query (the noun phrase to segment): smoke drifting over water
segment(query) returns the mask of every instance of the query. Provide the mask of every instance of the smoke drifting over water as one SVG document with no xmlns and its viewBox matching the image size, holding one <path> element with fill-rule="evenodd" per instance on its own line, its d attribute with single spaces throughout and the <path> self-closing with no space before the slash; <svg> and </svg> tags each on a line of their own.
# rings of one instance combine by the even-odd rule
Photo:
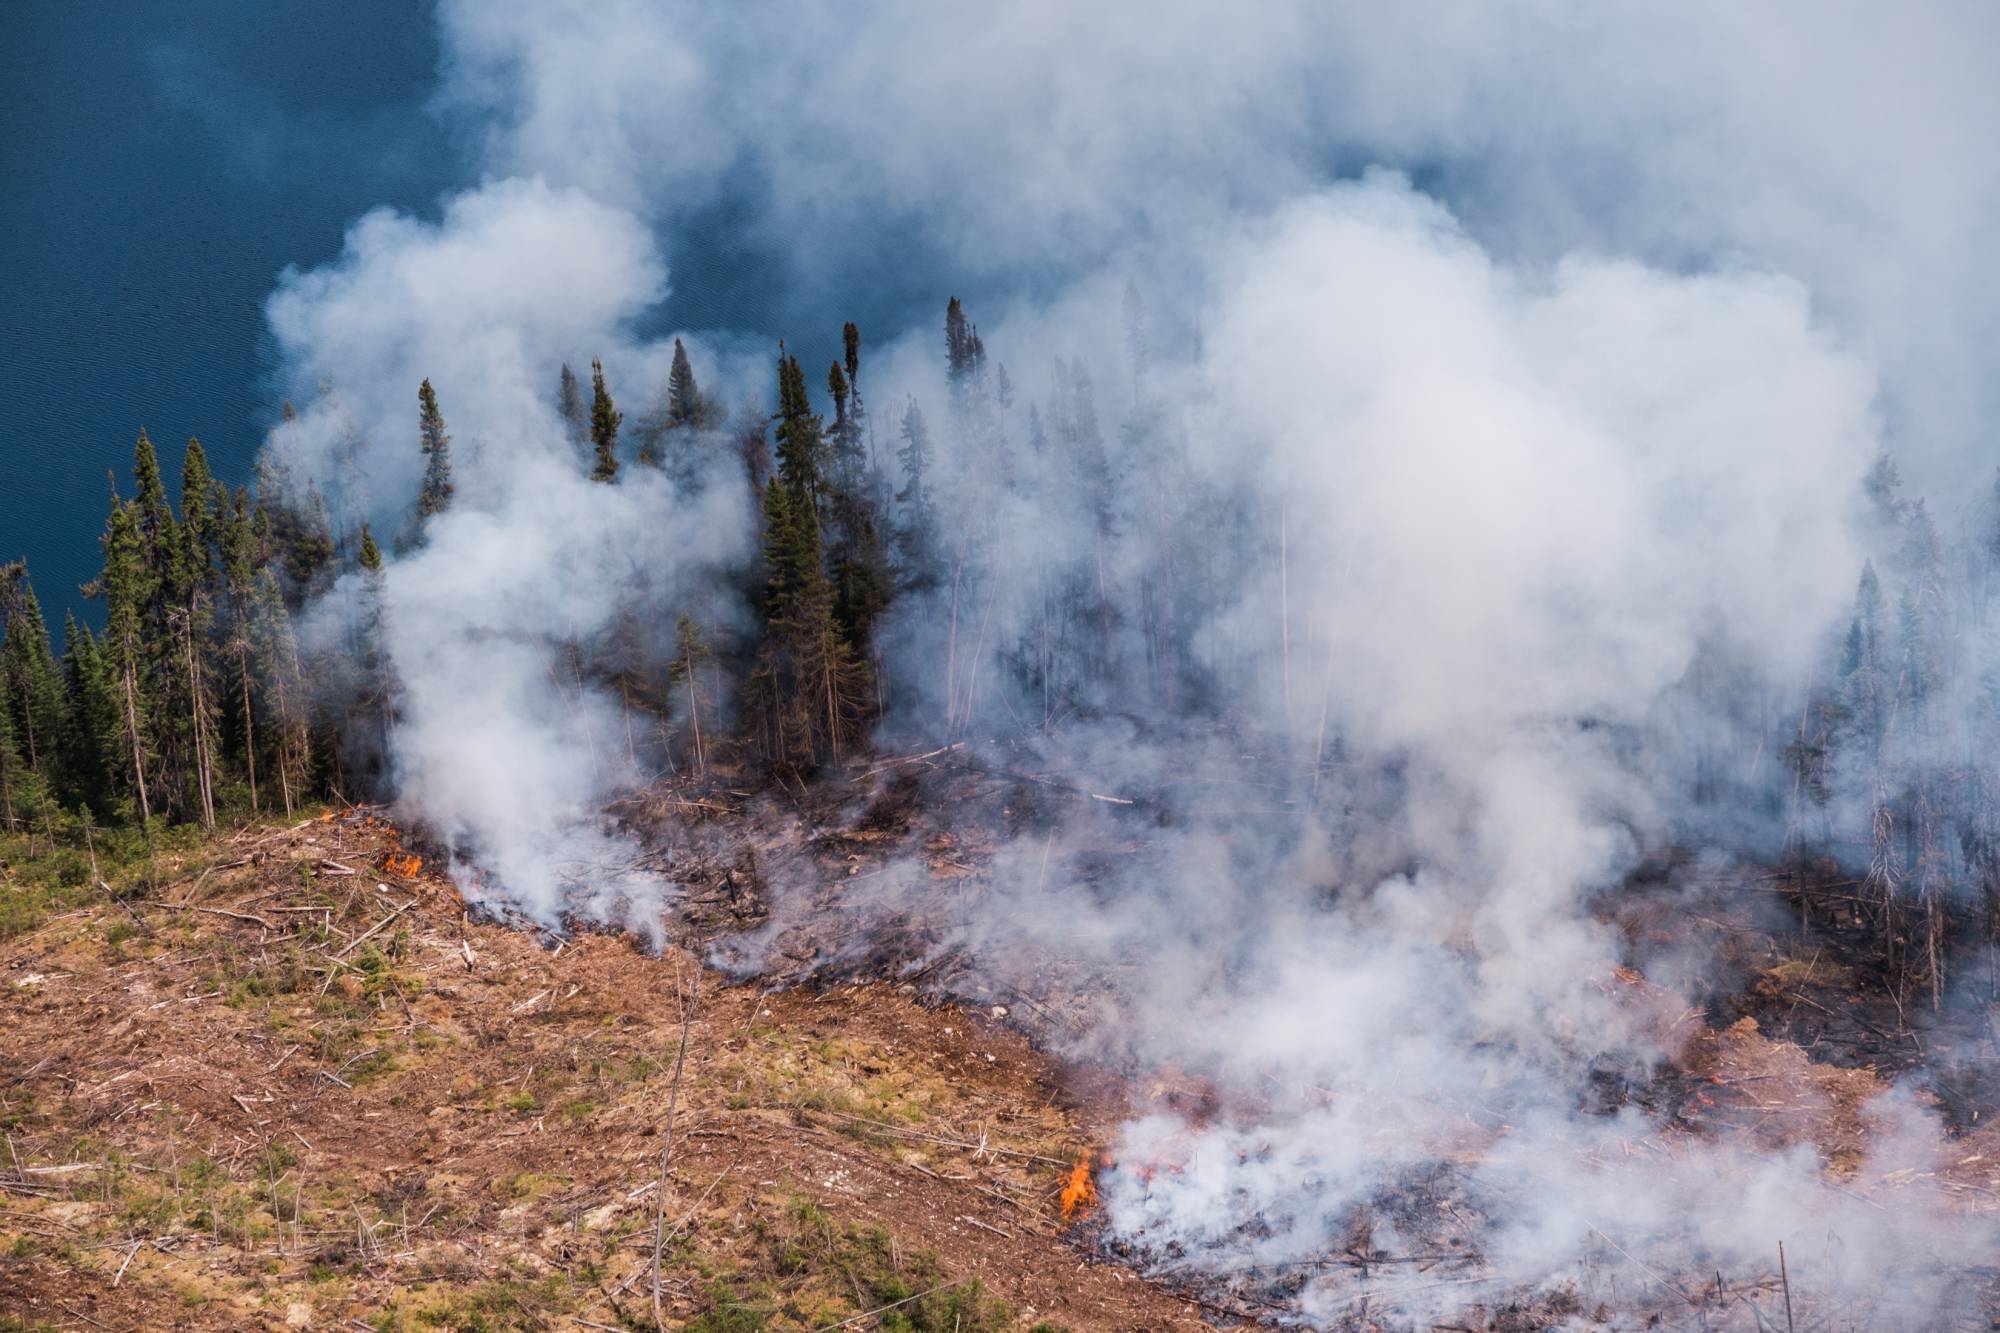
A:
<svg viewBox="0 0 2000 1333">
<path fill-rule="evenodd" d="M 1858 481 L 1885 443 L 1959 475 L 1994 381 L 1975 364 L 2000 282 L 1978 242 L 1996 220 L 1992 90 L 1966 60 L 1990 14 L 1925 7 L 1870 40 L 1800 12 L 1693 6 L 1640 23 L 1538 6 L 1452 10 L 1435 23 L 1271 5 L 1227 22 L 1188 6 L 1132 17 L 1033 5 L 976 15 L 894 7 L 812 14 L 782 30 L 704 10 L 445 4 L 443 111 L 482 137 L 491 174 L 428 221 L 379 213 L 356 222 L 339 262 L 283 279 L 268 314 L 304 410 L 272 443 L 353 524 L 396 533 L 416 486 L 415 383 L 429 376 L 446 406 L 459 459 L 457 500 L 382 577 L 382 640 L 398 696 L 388 764 L 399 802 L 480 871 L 472 889 L 547 922 L 568 910 L 654 932 L 673 886 L 640 872 L 597 812 L 643 779 L 619 698 L 565 672 L 564 648 L 703 603 L 726 630 L 749 613 L 717 592 L 755 553 L 754 507 L 731 441 L 697 480 L 634 468 L 612 488 L 590 482 L 553 400 L 556 366 L 600 357 L 632 407 L 666 380 L 671 344 L 632 332 L 670 294 L 659 240 L 733 188 L 751 192 L 758 242 L 792 258 L 796 309 L 838 303 L 890 239 L 913 235 L 943 294 L 965 273 L 991 293 L 980 334 L 1021 401 L 953 410 L 931 324 L 873 331 L 864 379 L 882 465 L 912 398 L 937 422 L 939 506 L 981 571 L 974 666 L 914 596 L 883 629 L 896 730 L 1043 728 L 1044 700 L 1014 695 L 1007 666 L 1043 633 L 1045 589 L 1067 569 L 1119 590 L 1200 585 L 1174 684 L 1154 664 L 1163 631 L 1140 616 L 1096 627 L 1111 683 L 1047 745 L 1172 814 L 1145 868 L 1084 881 L 1068 872 L 1103 811 L 1006 848 L 951 940 L 993 979 L 1051 961 L 1114 978 L 1071 1054 L 1189 1069 L 1221 1089 L 1215 1117 L 1147 1116 L 1126 1127 L 1104 1187 L 1109 1226 L 1171 1270 L 1305 1263 L 1339 1243 L 1358 1207 L 1444 1169 L 1486 1268 L 1405 1299 L 1412 1318 L 1536 1283 L 1595 1285 L 1576 1257 L 1598 1239 L 1677 1235 L 1696 1268 L 1761 1269 L 1781 1235 L 1816 1288 L 1942 1306 L 1954 1266 L 1985 1262 L 1996 1236 L 1914 1183 L 1885 1210 L 1824 1179 L 1817 1156 L 1721 1143 L 1659 1147 L 1643 1112 L 1580 1113 L 1594 1073 L 1644 1074 L 1673 1053 L 1689 998 L 1621 977 L 1627 945 L 1592 906 L 1651 850 L 1703 820 L 1685 798 L 1697 763 L 1755 776 L 1767 735 L 1729 721 L 1747 698 L 1791 708 L 1854 588 Z M 1198 707 L 1301 767 L 1339 746 L 1341 792 L 1283 830 L 1207 817 L 1180 792 L 1233 749 L 1181 726 Z M 1945 1142 L 1928 1112 L 1899 1094 L 1869 1109 L 1878 1131 L 1858 1179 L 1932 1170 Z M 690 338 L 714 398 L 733 403 L 768 377 L 767 350 L 725 330 Z M 1074 463 L 1090 403 L 1128 508 L 1094 515 L 1055 479 Z M 363 576 L 351 575 L 320 603 L 325 634 L 352 623 Z M 1298 1312 L 1322 1323 L 1345 1317 L 1345 1289 L 1306 1284 Z M 894 912 L 920 875 L 888 876 L 856 910 Z M 1801 73 L 1773 87 L 1765 54 L 1782 39 Z M 1729 831 L 1777 842 L 1761 810 L 1740 810 Z M 1172 490 L 1215 497 L 1199 515 L 1155 498 Z"/>
</svg>

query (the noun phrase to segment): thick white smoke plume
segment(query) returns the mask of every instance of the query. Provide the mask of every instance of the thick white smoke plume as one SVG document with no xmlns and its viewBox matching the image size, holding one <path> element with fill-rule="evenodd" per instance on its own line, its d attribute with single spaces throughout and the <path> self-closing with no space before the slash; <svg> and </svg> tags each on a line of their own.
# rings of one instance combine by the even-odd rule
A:
<svg viewBox="0 0 2000 1333">
<path fill-rule="evenodd" d="M 1353 757 L 1347 806 L 1281 833 L 1207 822 L 1171 789 L 1230 761 L 1227 743 L 1171 736 L 1171 691 L 1114 695 L 1061 739 L 1108 789 L 1152 794 L 1186 818 L 1148 869 L 1086 883 L 1072 868 L 1110 816 L 1099 810 L 997 855 L 991 891 L 960 909 L 952 940 L 997 988 L 1031 964 L 1111 978 L 1073 1053 L 1190 1069 L 1223 1090 L 1225 1113 L 1200 1123 L 1163 1113 L 1126 1128 L 1106 1189 L 1111 1229 L 1190 1272 L 1311 1261 L 1368 1202 L 1448 1163 L 1491 1277 L 1429 1286 L 1407 1309 L 1440 1311 L 1526 1283 L 1602 1289 L 1578 1256 L 1614 1236 L 1675 1234 L 1700 1264 L 1746 1272 L 1787 1236 L 1818 1291 L 1874 1292 L 1893 1275 L 1904 1299 L 1934 1302 L 1994 1238 L 1915 1186 L 1887 1213 L 1825 1182 L 1813 1156 L 1659 1144 L 1640 1112 L 1579 1116 L 1579 1089 L 1601 1069 L 1637 1075 L 1673 1053 L 1685 997 L 1622 977 L 1625 944 L 1590 904 L 1676 828 L 1691 753 L 1748 773 L 1775 761 L 1716 721 L 1696 666 L 1721 659 L 1757 688 L 1797 689 L 1854 587 L 1856 484 L 1886 440 L 1935 468 L 1962 459 L 2000 380 L 1982 373 L 2000 281 L 1984 244 L 2000 217 L 1990 10 L 1948 5 L 1847 13 L 1697 4 L 1646 17 L 1542 3 L 1410 14 L 1281 3 L 1225 16 L 1200 6 L 827 7 L 782 16 L 632 3 L 522 6 L 445 2 L 443 110 L 475 135 L 489 176 L 426 219 L 376 213 L 356 223 L 338 262 L 282 279 L 269 318 L 303 411 L 272 446 L 326 492 L 342 522 L 403 539 L 417 482 L 416 383 L 431 378 L 452 428 L 458 496 L 374 585 L 354 573 L 320 604 L 328 634 L 379 610 L 396 703 L 388 766 L 401 805 L 467 858 L 468 888 L 547 921 L 568 910 L 653 930 L 670 896 L 601 820 L 605 801 L 645 779 L 621 701 L 569 669 L 563 648 L 682 610 L 754 551 L 753 506 L 731 447 L 696 486 L 643 468 L 595 485 L 554 407 L 555 368 L 600 356 L 630 415 L 666 381 L 667 347 L 632 332 L 668 295 L 662 252 L 721 200 L 743 204 L 755 245 L 787 262 L 777 309 L 821 311 L 900 263 L 936 270 L 919 316 L 869 334 L 865 381 L 882 465 L 911 398 L 938 423 L 940 500 L 984 560 L 970 681 L 921 605 L 893 609 L 883 637 L 905 729 L 956 716 L 1033 731 L 1051 718 L 1009 694 L 1001 658 L 1032 639 L 1048 572 L 1076 566 L 1135 599 L 1170 544 L 1231 579 L 1186 626 L 1216 714 L 1315 766 L 1333 739 Z M 1049 499 L 1025 404 L 1080 402 L 1094 383 L 1117 483 L 1130 508 L 1100 519 Z M 963 275 L 989 293 L 980 334 L 1020 391 L 983 431 L 951 430 L 934 318 Z M 1943 1139 L 1922 1107 L 1884 1098 L 1869 1176 L 1930 1169 Z M 1225 499 L 1195 540 L 1163 537 L 1147 488 L 1170 476 Z M 701 371 L 734 402 L 749 374 L 729 330 L 691 337 Z M 856 910 L 899 910 L 915 876 L 887 875 Z M 1335 1322 L 1348 1296 L 1307 1284 L 1302 1313 Z M 1143 659 L 1140 627 L 1122 624 L 1107 654 Z"/>
<path fill-rule="evenodd" d="M 676 223 L 735 188 L 756 195 L 747 225 L 791 263 L 786 283 L 853 303 L 855 274 L 893 283 L 916 251 L 959 285 L 989 272 L 1044 286 L 1047 272 L 1196 244 L 1208 224 L 1279 204 L 1374 163 L 1399 166 L 1434 184 L 1491 250 L 1545 265 L 1572 251 L 1629 254 L 1674 270 L 1745 261 L 1799 277 L 1885 365 L 1905 456 L 1947 466 L 2000 407 L 1982 349 L 1996 342 L 2000 284 L 1989 254 L 2000 216 L 2000 94 L 1985 58 L 2000 42 L 2000 13 L 1973 0 L 1749 6 L 1702 0 L 1635 15 L 1553 0 L 1494 5 L 1462 0 L 1410 10 L 1284 0 L 1247 9 L 1194 2 L 1076 6 L 1048 0 L 982 8 L 899 3 L 809 6 L 779 15 L 634 0 L 519 6 L 448 0 L 440 8 L 445 80 L 438 103 L 461 118 L 496 175 L 539 174 Z"/>
<path fill-rule="evenodd" d="M 748 501 L 739 470 L 725 468 L 695 493 L 678 493 L 658 471 L 641 471 L 616 488 L 593 484 L 552 400 L 554 367 L 602 356 L 610 374 L 661 383 L 671 348 L 633 342 L 625 326 L 665 293 L 665 270 L 644 227 L 628 213 L 534 180 L 510 180 L 455 197 L 435 224 L 382 211 L 355 224 L 341 260 L 325 270 L 288 274 L 269 304 L 270 325 L 302 391 L 319 390 L 300 417 L 277 432 L 272 448 L 325 489 L 344 534 L 371 519 L 383 545 L 410 538 L 423 456 L 416 450 L 416 383 L 429 377 L 446 408 L 455 457 L 453 506 L 430 521 L 421 547 L 387 565 L 379 593 L 357 572 L 321 603 L 313 632 L 323 640 L 377 614 L 398 722 L 391 735 L 392 782 L 409 814 L 495 879 L 505 899 L 547 923 L 572 899 L 583 913 L 655 928 L 665 886 L 627 867 L 632 853 L 597 828 L 605 799 L 642 781 L 621 702 L 583 680 L 562 648 L 606 635 L 623 609 L 685 605 L 707 572 L 746 554 Z"/>
</svg>

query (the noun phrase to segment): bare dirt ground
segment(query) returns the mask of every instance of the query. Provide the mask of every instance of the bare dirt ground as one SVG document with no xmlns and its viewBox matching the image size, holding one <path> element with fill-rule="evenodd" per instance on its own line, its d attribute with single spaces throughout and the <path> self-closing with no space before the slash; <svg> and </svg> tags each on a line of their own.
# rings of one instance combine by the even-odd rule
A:
<svg viewBox="0 0 2000 1333">
<path fill-rule="evenodd" d="M 0 1333 L 39 1328 L 692 1329 L 705 1333 L 844 1327 L 921 1331 L 1195 1328 L 1281 1319 L 1298 1275 L 1253 1274 L 1171 1290 L 1116 1264 L 1087 1209 L 1065 1218 L 1063 1191 L 1135 1106 L 1207 1117 L 1215 1090 L 1176 1071 L 1062 1067 L 1031 1044 L 1088 1020 L 1079 998 L 1118 979 L 1064 977 L 1058 961 L 995 981 L 949 945 L 950 899 L 987 890 L 991 858 L 1047 800 L 1103 798 L 1006 781 L 974 768 L 921 781 L 895 770 L 789 797 L 661 788 L 619 814 L 685 892 L 663 953 L 608 934 L 552 935 L 480 918 L 370 811 L 234 834 L 163 865 L 164 889 L 69 911 L 0 946 Z M 1889 997 L 1828 912 L 1794 927 L 1798 887 L 1773 886 L 1771 912 L 1748 910 L 1742 883 L 1716 881 L 1713 893 L 1628 894 L 1616 911 L 1638 961 L 1686 950 L 1718 961 L 1701 1005 L 1663 1015 L 1680 1056 L 1646 1085 L 1607 1087 L 1605 1108 L 1638 1103 L 1658 1128 L 1647 1153 L 1699 1136 L 1741 1136 L 1767 1149 L 1810 1145 L 1834 1178 L 1894 1206 L 1897 1182 L 1858 1178 L 1871 1130 L 1864 1104 L 1948 1038 L 1975 1069 L 1995 1035 L 1943 1032 Z M 1625 1308 L 1587 1308 L 1562 1293 L 1515 1292 L 1467 1309 L 1449 1327 L 1488 1330 L 1572 1327 L 1767 1328 L 1781 1307 L 1776 1274 L 1655 1273 L 1610 1242 L 1584 1262 L 1624 1275 Z M 2000 1209 L 2000 1147 L 1990 1079 L 1933 1080 L 1960 1150 L 1931 1179 L 1971 1213 Z M 1316 1265 L 1358 1294 L 1342 1328 L 1409 1327 L 1385 1274 L 1407 1259 L 1375 1249 L 1362 1217 L 1347 1248 Z M 802 895 L 764 943 L 751 985 L 698 966 L 713 944 L 772 920 L 774 883 Z M 1144 855 L 1146 822 L 1118 815 L 1090 858 Z M 1433 1286 L 1479 1270 L 1476 1236 L 1432 1236 L 1451 1251 Z M 1398 1204 L 1456 1216 L 1448 1171 Z M 868 886 L 892 866 L 919 881 L 885 908 Z M 1800 1296 L 1800 1328 L 1858 1326 Z M 1972 1273 L 1967 1281 L 2000 1319 L 2000 1275 Z M 662 1236 L 658 1315 L 652 1278 L 655 1236 Z M 689 1000 L 684 1074 L 674 1075 Z M 1646 990 L 1636 972 L 1603 984 Z"/>
<path fill-rule="evenodd" d="M 651 1271 L 660 1164 L 685 998 L 698 980 L 667 1175 L 660 1311 L 668 1325 L 715 1330 L 810 1327 L 1159 1329 L 1204 1327 L 1201 1310 L 1074 1245 L 1058 1199 L 1073 1162 L 1103 1132 L 1025 1039 L 981 1011 L 927 1006 L 881 983 L 777 992 L 722 985 L 677 948 L 653 958 L 624 938 L 581 935 L 554 951 L 534 933 L 468 919 L 451 887 L 405 861 L 390 826 L 359 813 L 278 832 L 243 833 L 180 867 L 158 902 L 105 903 L 53 919 L 0 947 L 0 1123 L 0 1328 L 653 1328 Z"/>
</svg>

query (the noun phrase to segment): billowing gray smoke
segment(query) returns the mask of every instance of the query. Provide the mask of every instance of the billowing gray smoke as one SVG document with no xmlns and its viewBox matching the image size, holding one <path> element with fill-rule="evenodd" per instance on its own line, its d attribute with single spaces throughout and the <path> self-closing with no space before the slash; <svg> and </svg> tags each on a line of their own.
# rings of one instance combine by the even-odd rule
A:
<svg viewBox="0 0 2000 1333">
<path fill-rule="evenodd" d="M 1755 689 L 1796 690 L 1854 587 L 1857 481 L 1885 443 L 1939 475 L 1959 467 L 2000 379 L 1980 373 L 2000 284 L 1982 241 L 1999 218 L 1988 10 L 1943 5 L 1829 21 L 1797 9 L 1694 5 L 1642 20 L 1532 4 L 1410 17 L 1277 4 L 1244 15 L 1029 4 L 968 13 L 895 5 L 753 19 L 704 9 L 601 3 L 564 7 L 445 4 L 443 109 L 480 135 L 490 176 L 426 220 L 371 214 L 333 266 L 284 278 L 269 317 L 306 410 L 273 444 L 325 489 L 346 521 L 398 532 L 416 487 L 415 384 L 430 377 L 452 422 L 460 492 L 379 591 L 398 708 L 390 764 L 400 803 L 478 865 L 472 889 L 546 920 L 567 909 L 652 929 L 671 889 L 637 873 L 596 812 L 640 779 L 619 700 L 565 670 L 564 652 L 634 612 L 669 619 L 753 548 L 752 506 L 727 448 L 700 487 L 633 470 L 614 488 L 590 483 L 552 403 L 555 367 L 600 356 L 616 384 L 663 384 L 666 349 L 630 331 L 668 292 L 658 242 L 733 190 L 747 193 L 756 243 L 792 260 L 776 308 L 821 315 L 889 267 L 882 246 L 937 269 L 920 321 L 871 346 L 865 380 L 882 465 L 912 399 L 937 424 L 937 490 L 966 602 L 950 618 L 912 597 L 882 634 L 904 730 L 1033 729 L 1052 719 L 1007 684 L 1057 570 L 1133 596 L 1164 578 L 1219 580 L 1173 635 L 1190 644 L 1206 712 L 1315 763 L 1334 743 L 1397 777 L 1380 826 L 1332 817 L 1288 834 L 1184 832 L 1146 881 L 1086 892 L 1061 869 L 1091 830 L 1079 820 L 996 857 L 997 890 L 963 912 L 955 940 L 995 977 L 1055 958 L 1118 978 L 1074 1052 L 1180 1066 L 1241 1095 L 1202 1125 L 1158 1115 L 1128 1125 L 1106 1190 L 1112 1229 L 1197 1270 L 1312 1259 L 1362 1203 L 1430 1163 L 1457 1160 L 1484 1213 L 1489 1280 L 1404 1293 L 1407 1307 L 1446 1309 L 1516 1283 L 1589 1282 L 1576 1257 L 1597 1238 L 1676 1233 L 1712 1267 L 1758 1271 L 1785 1237 L 1816 1288 L 1941 1299 L 1914 1275 L 1976 1258 L 1994 1239 L 1913 1185 L 1887 1211 L 1825 1181 L 1812 1157 L 1658 1144 L 1642 1116 L 1578 1117 L 1575 1090 L 1593 1067 L 1640 1069 L 1668 1052 L 1677 996 L 1620 983 L 1621 943 L 1587 903 L 1677 825 L 1690 752 L 1754 773 L 1762 737 L 1731 735 L 1686 684 L 1696 661 L 1722 655 Z M 1126 672 L 1070 737 L 1105 790 L 1157 793 L 1227 749 L 1173 736 L 1179 700 L 1143 668 L 1162 631 L 1138 618 L 1093 629 Z M 987 294 L 980 336 L 1015 388 L 976 413 L 950 405 L 932 320 L 962 275 Z M 1127 508 L 1099 515 L 1038 490 L 1088 401 Z M 1943 1140 L 1923 1109 L 1900 1097 L 1875 1108 L 1878 1146 L 1862 1177 L 1929 1171 Z M 770 373 L 722 329 L 689 339 L 728 401 Z M 1167 485 L 1221 497 L 1196 536 L 1165 530 Z M 352 624 L 367 580 L 351 575 L 320 608 L 327 626 Z M 1333 1321 L 1346 1301 L 1307 1285 L 1303 1313 Z"/>
<path fill-rule="evenodd" d="M 597 811 L 611 794 L 641 781 L 620 703 L 576 674 L 562 648 L 603 637 L 624 607 L 684 607 L 708 571 L 743 556 L 751 539 L 743 520 L 751 510 L 739 469 L 718 467 L 710 485 L 677 493 L 658 471 L 640 471 L 616 488 L 590 482 L 551 397 L 553 367 L 598 356 L 633 382 L 664 382 L 670 346 L 637 343 L 622 332 L 629 320 L 664 295 L 664 269 L 645 230 L 631 215 L 537 181 L 503 181 L 456 197 L 436 224 L 379 212 L 355 224 L 342 259 L 327 270 L 287 275 L 269 306 L 270 323 L 303 389 L 318 388 L 300 417 L 279 430 L 271 447 L 321 484 L 345 529 L 371 519 L 384 544 L 410 533 L 422 457 L 412 446 L 416 382 L 429 376 L 447 407 L 457 457 L 455 505 L 428 523 L 424 545 L 389 565 L 379 594 L 356 571 L 319 604 L 308 641 L 344 635 L 370 613 L 361 603 L 379 595 L 382 643 L 395 679 L 394 783 L 406 810 L 493 876 L 508 898 L 536 919 L 552 921 L 567 898 L 579 898 L 585 913 L 656 922 L 664 886 L 628 867 L 632 855 L 597 830 Z"/>
</svg>

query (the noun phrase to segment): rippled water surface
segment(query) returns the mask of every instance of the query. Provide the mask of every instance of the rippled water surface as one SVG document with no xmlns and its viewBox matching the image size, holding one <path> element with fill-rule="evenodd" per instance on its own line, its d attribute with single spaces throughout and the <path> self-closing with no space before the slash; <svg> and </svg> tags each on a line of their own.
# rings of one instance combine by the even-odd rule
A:
<svg viewBox="0 0 2000 1333">
<path fill-rule="evenodd" d="M 108 0 L 18 0 L 0 21 L 0 434 L 0 560 L 28 555 L 51 615 L 81 603 L 75 587 L 95 573 L 111 468 L 129 490 L 130 444 L 143 423 L 175 470 L 188 435 L 199 435 L 222 475 L 241 481 L 271 408 L 260 306 L 285 264 L 320 262 L 337 252 L 345 224 L 374 203 L 427 206 L 453 172 L 444 130 L 424 109 L 435 83 L 436 41 L 427 7 L 404 0 L 271 1 L 183 0 L 157 5 Z"/>
</svg>

